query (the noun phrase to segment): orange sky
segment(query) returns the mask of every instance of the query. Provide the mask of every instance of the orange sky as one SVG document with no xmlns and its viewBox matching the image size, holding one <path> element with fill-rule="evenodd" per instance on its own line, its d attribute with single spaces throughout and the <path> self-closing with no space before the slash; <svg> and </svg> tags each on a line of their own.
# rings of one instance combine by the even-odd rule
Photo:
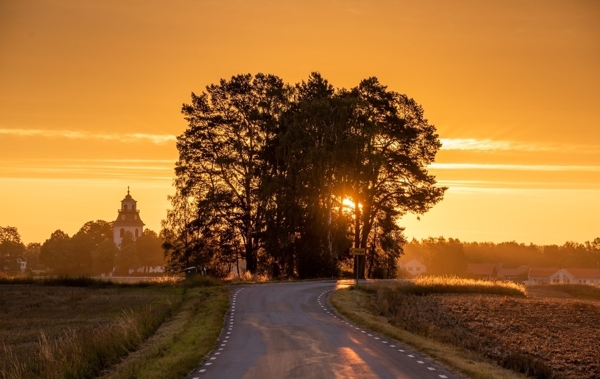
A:
<svg viewBox="0 0 600 379">
<path fill-rule="evenodd" d="M 408 237 L 446 236 L 468 241 L 509 241 L 560 244 L 568 240 L 583 242 L 600 236 L 600 5 L 597 1 L 481 1 L 385 1 L 147 0 L 46 0 L 4 0 L 0 2 L 0 226 L 16 226 L 26 242 L 43 242 L 58 227 L 71 235 L 88 220 L 113 220 L 129 185 L 148 227 L 157 231 L 169 205 L 166 196 L 172 193 L 173 163 L 178 159 L 173 138 L 187 127 L 180 113 L 181 104 L 189 101 L 191 91 L 201 92 L 204 86 L 239 73 L 273 73 L 292 83 L 306 78 L 311 71 L 319 71 L 337 87 L 351 87 L 367 76 L 376 76 L 391 89 L 409 95 L 424 107 L 427 118 L 436 126 L 445 145 L 431 169 L 442 184 L 450 187 L 445 200 L 418 221 L 410 215 L 403 220 Z"/>
</svg>

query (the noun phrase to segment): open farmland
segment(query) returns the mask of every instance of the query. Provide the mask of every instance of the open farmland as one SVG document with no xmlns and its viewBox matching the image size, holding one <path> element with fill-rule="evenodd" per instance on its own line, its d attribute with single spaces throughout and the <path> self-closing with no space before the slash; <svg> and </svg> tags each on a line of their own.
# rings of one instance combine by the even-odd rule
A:
<svg viewBox="0 0 600 379">
<path fill-rule="evenodd" d="M 155 375 L 145 371 L 150 362 L 162 362 L 160 366 L 178 377 L 184 376 L 213 346 L 221 328 L 223 315 L 227 308 L 228 291 L 221 286 L 211 287 L 195 287 L 202 283 L 122 285 L 117 285 L 85 279 L 79 282 L 75 279 L 66 286 L 39 282 L 26 284 L 0 284 L 0 379 L 48 378 L 92 378 L 102 374 L 112 377 L 126 377 L 118 373 L 125 370 L 140 377 L 171 377 L 161 372 Z M 144 347 L 143 354 L 138 351 L 134 360 L 130 360 L 130 353 Z M 163 362 L 158 358 L 168 358 L 169 362 Z M 195 348 L 190 350 L 188 345 L 193 343 Z M 176 351 L 170 346 L 179 346 Z"/>
<path fill-rule="evenodd" d="M 368 290 L 375 293 L 373 300 L 378 311 L 397 327 L 444 342 L 463 347 L 492 359 L 505 367 L 527 373 L 538 378 L 580 378 L 591 379 L 600 377 L 600 346 L 598 342 L 598 326 L 600 322 L 600 302 L 588 300 L 549 298 L 523 298 L 489 294 L 451 293 L 420 295 L 407 294 L 384 285 Z"/>
<path fill-rule="evenodd" d="M 90 376 L 102 368 L 114 362 L 138 345 L 160 325 L 164 319 L 183 298 L 172 289 L 140 288 L 100 288 L 24 285 L 3 285 L 0 294 L 0 342 L 4 351 L 0 359 L 0 368 L 3 376 L 9 378 L 32 377 L 65 377 Z M 89 356 L 96 356 L 104 363 L 95 367 L 87 362 Z"/>
</svg>

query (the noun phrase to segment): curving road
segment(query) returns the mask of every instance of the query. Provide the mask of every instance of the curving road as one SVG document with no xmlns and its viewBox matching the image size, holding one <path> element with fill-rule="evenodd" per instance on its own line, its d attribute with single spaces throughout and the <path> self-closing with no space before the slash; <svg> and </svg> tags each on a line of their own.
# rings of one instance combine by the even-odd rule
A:
<svg viewBox="0 0 600 379">
<path fill-rule="evenodd" d="M 359 328 L 338 318 L 327 305 L 326 297 L 336 287 L 336 281 L 326 282 L 315 282 L 264 284 L 232 288 L 229 313 L 217 347 L 201 365 L 190 374 L 189 379 L 216 378 L 236 379 L 325 378 L 408 378 L 421 379 L 460 378 L 402 344 Z"/>
</svg>

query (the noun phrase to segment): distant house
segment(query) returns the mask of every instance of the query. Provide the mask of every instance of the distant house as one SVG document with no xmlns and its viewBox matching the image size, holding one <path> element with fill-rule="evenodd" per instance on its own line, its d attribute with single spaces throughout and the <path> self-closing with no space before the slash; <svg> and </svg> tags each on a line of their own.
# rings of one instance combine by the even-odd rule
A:
<svg viewBox="0 0 600 379">
<path fill-rule="evenodd" d="M 20 271 L 25 271 L 27 267 L 27 261 L 20 257 L 16 259 L 19 265 Z"/>
<path fill-rule="evenodd" d="M 416 276 L 421 275 L 427 272 L 426 266 L 425 265 L 422 261 L 422 259 L 415 258 L 413 259 L 407 260 L 406 262 L 402 262 L 402 259 L 400 260 L 399 265 L 400 268 L 405 270 L 412 276 Z"/>
<path fill-rule="evenodd" d="M 470 277 L 483 280 L 489 280 L 496 279 L 498 274 L 498 269 L 496 264 L 488 263 L 467 263 L 467 273 Z"/>
<path fill-rule="evenodd" d="M 533 284 L 547 284 L 551 283 L 556 284 L 600 284 L 600 269 L 588 268 L 535 268 L 531 267 L 529 271 L 529 278 L 528 283 Z"/>
<path fill-rule="evenodd" d="M 524 280 L 528 275 L 529 270 L 529 266 L 524 265 L 517 268 L 512 269 L 500 267 L 498 269 L 497 275 L 497 279 L 501 280 L 512 281 L 516 281 L 521 278 Z"/>
<path fill-rule="evenodd" d="M 600 269 L 584 268 L 566 268 L 560 270 L 551 276 L 550 279 L 551 283 L 560 283 L 583 284 L 600 284 Z"/>
<path fill-rule="evenodd" d="M 560 268 L 544 268 L 532 267 L 529 269 L 528 282 L 532 284 L 547 284 L 551 283 L 551 277 L 559 271 L 560 271 Z"/>
</svg>

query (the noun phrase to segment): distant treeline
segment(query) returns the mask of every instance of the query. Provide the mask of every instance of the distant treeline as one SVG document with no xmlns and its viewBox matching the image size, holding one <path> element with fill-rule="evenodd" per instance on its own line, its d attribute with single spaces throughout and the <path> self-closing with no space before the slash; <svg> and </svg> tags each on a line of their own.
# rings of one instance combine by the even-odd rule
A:
<svg viewBox="0 0 600 379">
<path fill-rule="evenodd" d="M 489 242 L 462 242 L 457 239 L 440 237 L 438 238 L 430 238 L 419 241 L 415 239 L 403 246 L 404 254 L 403 261 L 413 258 L 423 259 L 427 269 L 427 273 L 433 275 L 466 275 L 467 263 L 502 263 L 504 268 L 517 268 L 523 265 L 539 267 L 578 268 L 600 268 L 600 237 L 584 243 L 567 242 L 562 245 L 539 245 L 510 242 L 495 243 Z"/>
<path fill-rule="evenodd" d="M 24 244 L 16 227 L 0 227 L 0 271 L 11 272 L 20 272 L 20 260 L 26 261 L 27 272 L 38 271 L 58 275 L 96 275 L 112 273 L 116 275 L 123 275 L 128 274 L 129 269 L 137 269 L 141 267 L 149 267 L 162 266 L 164 262 L 163 251 L 161 247 L 162 240 L 154 231 L 147 229 L 134 241 L 132 234 L 127 232 L 118 248 L 113 241 L 113 229 L 112 222 L 99 220 L 86 222 L 72 237 L 61 230 L 57 230 L 43 243 L 36 243 Z"/>
</svg>

